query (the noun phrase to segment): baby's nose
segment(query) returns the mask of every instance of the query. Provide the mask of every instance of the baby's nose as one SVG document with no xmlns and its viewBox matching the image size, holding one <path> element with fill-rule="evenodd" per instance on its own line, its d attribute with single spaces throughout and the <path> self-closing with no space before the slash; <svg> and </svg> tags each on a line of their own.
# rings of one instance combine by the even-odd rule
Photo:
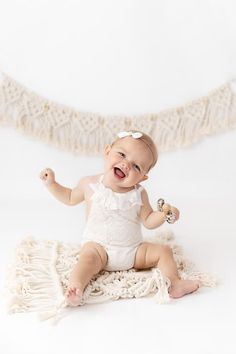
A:
<svg viewBox="0 0 236 354">
<path fill-rule="evenodd" d="M 122 163 L 122 167 L 126 172 L 129 168 L 129 163 L 127 161 L 123 161 Z"/>
</svg>

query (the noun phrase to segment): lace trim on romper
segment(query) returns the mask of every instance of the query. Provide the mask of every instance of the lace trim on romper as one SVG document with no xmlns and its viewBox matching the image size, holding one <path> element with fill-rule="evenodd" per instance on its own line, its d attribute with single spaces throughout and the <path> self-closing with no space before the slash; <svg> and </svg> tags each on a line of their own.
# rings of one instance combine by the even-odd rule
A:
<svg viewBox="0 0 236 354">
<path fill-rule="evenodd" d="M 102 175 L 97 183 L 91 184 L 89 185 L 94 192 L 92 196 L 91 195 L 91 200 L 102 205 L 106 209 L 115 210 L 119 209 L 120 210 L 127 210 L 131 208 L 136 205 L 141 206 L 143 205 L 141 196 L 141 192 L 144 188 L 140 185 L 134 187 L 136 188 L 125 193 L 118 193 L 113 191 L 102 183 L 103 175 Z"/>
</svg>

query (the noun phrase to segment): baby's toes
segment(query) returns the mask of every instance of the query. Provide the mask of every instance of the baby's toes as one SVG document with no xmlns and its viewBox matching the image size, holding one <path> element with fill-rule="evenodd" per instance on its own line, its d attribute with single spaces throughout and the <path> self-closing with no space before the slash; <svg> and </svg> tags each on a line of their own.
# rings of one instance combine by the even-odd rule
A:
<svg viewBox="0 0 236 354">
<path fill-rule="evenodd" d="M 70 293 L 68 288 L 65 293 L 65 296 L 68 297 L 70 296 Z"/>
<path fill-rule="evenodd" d="M 72 295 L 74 292 L 75 294 L 75 288 L 70 287 L 68 288 L 67 289 L 65 295 L 68 297 Z"/>
<path fill-rule="evenodd" d="M 198 287 L 199 288 L 203 286 L 203 285 L 202 281 L 196 281 L 196 283 Z"/>
</svg>

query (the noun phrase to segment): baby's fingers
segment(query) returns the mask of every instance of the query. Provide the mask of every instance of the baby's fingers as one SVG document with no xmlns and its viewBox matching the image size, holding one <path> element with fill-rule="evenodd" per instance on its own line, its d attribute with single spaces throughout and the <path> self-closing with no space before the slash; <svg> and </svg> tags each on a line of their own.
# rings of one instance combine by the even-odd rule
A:
<svg viewBox="0 0 236 354">
<path fill-rule="evenodd" d="M 39 175 L 40 178 L 43 179 L 48 176 L 47 175 L 46 169 L 45 169 L 41 171 Z"/>
<path fill-rule="evenodd" d="M 54 174 L 53 173 L 51 169 L 47 168 L 41 171 L 39 176 L 42 180 L 46 181 L 50 175 Z"/>
<path fill-rule="evenodd" d="M 166 213 L 170 210 L 171 210 L 171 205 L 166 203 L 165 203 L 162 208 L 163 212 Z"/>
<path fill-rule="evenodd" d="M 175 220 L 178 220 L 180 215 L 180 213 L 178 209 L 174 207 L 173 206 L 171 210 L 172 212 L 175 216 Z"/>
</svg>

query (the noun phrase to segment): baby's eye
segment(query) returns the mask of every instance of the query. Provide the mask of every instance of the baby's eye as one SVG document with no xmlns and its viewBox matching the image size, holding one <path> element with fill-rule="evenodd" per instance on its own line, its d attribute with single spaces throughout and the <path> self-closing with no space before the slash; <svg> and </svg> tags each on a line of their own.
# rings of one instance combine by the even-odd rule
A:
<svg viewBox="0 0 236 354">
<path fill-rule="evenodd" d="M 134 163 L 134 168 L 139 172 L 141 172 L 141 170 L 139 166 L 135 164 Z"/>
<path fill-rule="evenodd" d="M 118 152 L 119 155 L 124 158 L 125 156 L 125 154 L 121 152 Z"/>
</svg>

